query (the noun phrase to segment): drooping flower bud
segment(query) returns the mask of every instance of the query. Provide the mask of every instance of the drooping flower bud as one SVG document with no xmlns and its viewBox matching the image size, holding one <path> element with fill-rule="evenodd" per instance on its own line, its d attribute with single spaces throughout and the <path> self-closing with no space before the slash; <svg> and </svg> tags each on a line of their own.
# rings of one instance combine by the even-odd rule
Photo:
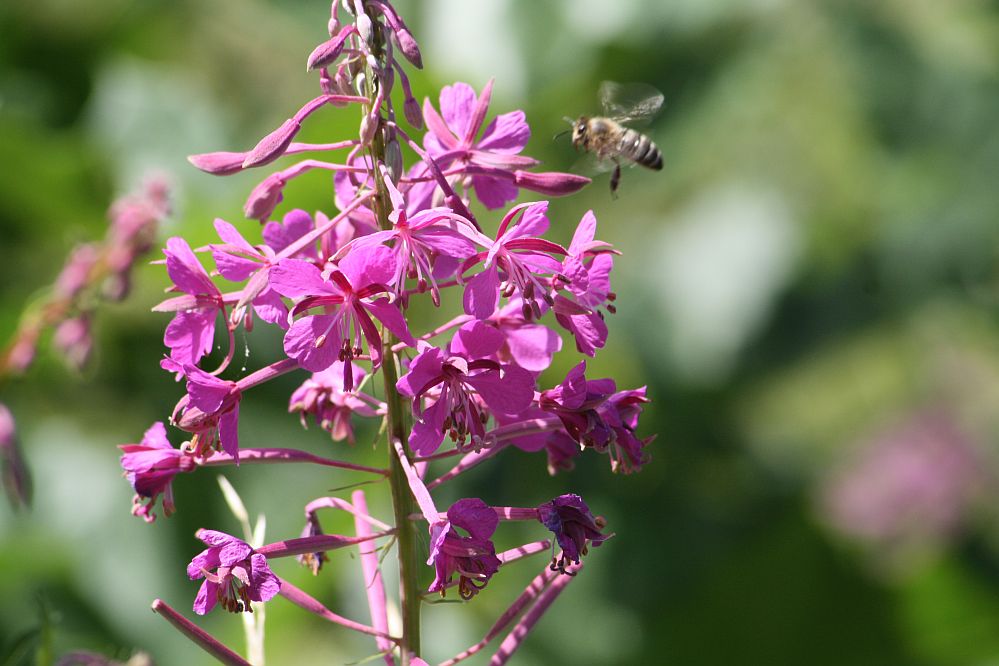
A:
<svg viewBox="0 0 999 666">
<path fill-rule="evenodd" d="M 242 164 L 243 168 L 265 165 L 275 160 L 283 154 L 295 136 L 301 128 L 301 123 L 295 118 L 289 118 L 281 126 L 263 138 L 258 143 L 247 155 Z"/>
<path fill-rule="evenodd" d="M 519 187 L 554 196 L 563 196 L 575 193 L 591 182 L 589 178 L 576 174 L 557 172 L 545 172 L 539 173 L 517 170 L 514 174 L 514 184 Z"/>
<path fill-rule="evenodd" d="M 229 152 L 221 151 L 210 153 L 190 155 L 186 159 L 194 166 L 204 172 L 214 175 L 229 175 L 240 172 L 243 168 L 243 163 L 247 156 L 246 152 Z"/>
</svg>

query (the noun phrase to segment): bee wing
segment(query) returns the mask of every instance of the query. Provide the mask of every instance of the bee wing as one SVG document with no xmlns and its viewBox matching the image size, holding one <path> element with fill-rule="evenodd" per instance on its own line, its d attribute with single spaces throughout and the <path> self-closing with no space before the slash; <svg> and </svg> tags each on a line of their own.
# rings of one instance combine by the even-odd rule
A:
<svg viewBox="0 0 999 666">
<path fill-rule="evenodd" d="M 611 81 L 605 81 L 600 84 L 599 91 L 599 98 L 605 114 L 618 122 L 633 122 L 651 119 L 661 108 L 664 100 L 663 94 L 650 85 L 642 83 L 635 83 L 623 84 Z"/>
<path fill-rule="evenodd" d="M 591 176 L 611 171 L 615 166 L 614 161 L 609 159 L 601 159 L 591 152 L 583 152 L 576 160 L 570 168 L 570 172 Z"/>
</svg>

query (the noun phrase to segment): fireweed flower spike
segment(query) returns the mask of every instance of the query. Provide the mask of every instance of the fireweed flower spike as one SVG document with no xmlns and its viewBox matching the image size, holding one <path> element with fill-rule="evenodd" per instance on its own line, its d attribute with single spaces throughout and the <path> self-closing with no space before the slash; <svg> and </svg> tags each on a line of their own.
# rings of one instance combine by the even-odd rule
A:
<svg viewBox="0 0 999 666">
<path fill-rule="evenodd" d="M 164 424 L 156 421 L 145 433 L 139 444 L 127 444 L 118 446 L 123 452 L 121 459 L 121 465 L 136 494 L 133 500 L 132 515 L 140 516 L 147 522 L 152 523 L 156 517 L 152 510 L 158 497 L 163 496 L 162 502 L 164 514 L 169 517 L 175 510 L 172 487 L 173 478 L 179 473 L 192 471 L 195 466 L 193 458 L 181 450 L 174 448 L 167 439 Z"/>
<path fill-rule="evenodd" d="M 201 529 L 196 536 L 209 547 L 193 558 L 186 570 L 191 580 L 205 578 L 194 602 L 193 611 L 204 616 L 218 604 L 230 612 L 252 612 L 251 601 L 265 602 L 277 595 L 280 589 L 280 581 L 269 568 L 266 556 L 256 552 L 245 542 L 222 532 Z"/>
<path fill-rule="evenodd" d="M 553 555 L 551 568 L 564 574 L 568 573 L 566 567 L 571 563 L 579 564 L 581 556 L 587 554 L 587 541 L 597 547 L 612 535 L 602 535 L 601 530 L 605 523 L 601 518 L 594 518 L 586 504 L 579 495 L 571 494 L 564 494 L 538 507 L 538 520 L 555 535 L 558 544 L 562 551 L 561 555 L 557 560 Z"/>
<path fill-rule="evenodd" d="M 587 380 L 582 362 L 552 389 L 538 383 L 558 353 L 594 355 L 609 335 L 602 316 L 615 310 L 609 280 L 614 250 L 595 238 L 596 218 L 584 214 L 568 248 L 548 240 L 548 201 L 510 205 L 522 188 L 557 196 L 570 194 L 590 181 L 571 174 L 529 172 L 537 161 L 520 154 L 531 133 L 521 110 L 490 117 L 491 80 L 480 93 L 460 82 L 441 90 L 438 105 L 417 103 L 407 68 L 423 61 L 417 42 L 389 0 L 337 0 L 315 41 L 302 54 L 321 91 L 249 151 L 207 153 L 189 158 L 201 170 L 220 176 L 260 167 L 289 154 L 344 150 L 336 160 L 304 159 L 265 174 L 249 195 L 243 212 L 263 225 L 251 234 L 239 224 L 215 220 L 219 240 L 200 250 L 211 252 L 219 277 L 237 285 L 221 292 L 184 239 L 166 241 L 166 265 L 175 295 L 156 309 L 176 313 L 163 339 L 171 352 L 160 364 L 187 382 L 172 421 L 194 436 L 178 450 L 170 446 L 161 423 L 150 428 L 140 443 L 123 446 L 122 465 L 136 492 L 135 513 L 150 521 L 158 497 L 166 513 L 173 511 L 172 478 L 204 466 L 294 463 L 320 464 L 331 474 L 364 472 L 391 492 L 392 521 L 369 514 L 364 494 L 342 497 L 351 482 L 332 477 L 322 488 L 338 487 L 306 505 L 302 535 L 255 547 L 221 532 L 198 532 L 207 547 L 187 568 L 192 579 L 203 579 L 194 610 L 201 615 L 218 604 L 237 612 L 277 595 L 328 621 L 370 637 L 384 663 L 413 666 L 421 661 L 421 604 L 427 596 L 455 588 L 461 600 L 473 597 L 513 562 L 553 549 L 553 558 L 495 623 L 484 640 L 444 664 L 459 663 L 511 627 L 492 663 L 503 664 L 577 572 L 588 549 L 610 538 L 582 499 L 568 491 L 535 508 L 487 505 L 482 499 L 462 498 L 440 514 L 430 493 L 512 448 L 546 455 L 549 471 L 568 469 L 587 448 L 609 455 L 613 472 L 637 471 L 648 459 L 649 438 L 637 435 L 639 415 L 648 401 L 644 388 L 620 392 L 612 379 Z M 342 460 L 351 449 L 327 444 L 330 458 L 296 448 L 296 442 L 258 442 L 261 432 L 238 432 L 239 412 L 245 391 L 291 371 L 301 374 L 287 404 L 304 424 L 313 420 L 339 442 L 376 429 L 389 457 L 384 469 Z M 341 618 L 303 590 L 277 578 L 267 566 L 272 558 L 298 556 L 319 576 L 337 564 L 325 551 L 360 546 L 358 581 L 367 591 L 372 626 Z M 283 330 L 283 355 L 261 367 L 221 378 L 234 353 L 234 333 L 239 324 Z M 291 205 L 279 210 L 288 182 L 320 170 L 333 173 L 330 208 L 309 213 Z M 293 142 L 306 118 L 320 109 L 356 117 L 359 126 L 346 140 L 315 144 Z M 218 315 L 228 323 L 229 349 L 221 368 L 212 374 L 197 366 L 212 349 Z M 355 519 L 356 537 L 323 533 L 318 510 L 345 510 Z M 159 611 L 211 653 L 232 663 L 244 663 L 160 604 Z M 528 542 L 496 552 L 509 520 L 520 520 L 537 533 Z M 92 269 L 83 249 L 60 285 L 66 293 L 78 292 Z M 425 320 L 415 312 L 421 304 L 431 313 L 463 308 L 446 322 Z M 31 330 L 20 339 L 24 359 L 33 354 L 38 335 Z M 510 209 L 477 220 L 470 198 L 490 209 Z M 399 608 L 399 631 L 388 634 L 388 608 Z M 397 557 L 398 577 L 383 571 L 390 547 Z M 573 336 L 576 350 L 563 349 L 562 329 Z M 407 165 L 403 142 L 420 158 Z M 273 355 L 253 348 L 246 361 Z M 428 590 L 424 559 L 435 573 Z M 397 595 L 383 583 L 398 578 Z M 396 123 L 403 114 L 412 128 Z"/>
</svg>

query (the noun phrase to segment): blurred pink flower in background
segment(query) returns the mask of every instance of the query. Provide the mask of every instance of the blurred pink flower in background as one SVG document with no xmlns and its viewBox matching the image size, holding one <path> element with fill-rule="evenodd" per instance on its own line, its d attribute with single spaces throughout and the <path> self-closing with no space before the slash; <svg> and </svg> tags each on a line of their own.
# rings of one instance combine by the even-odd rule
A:
<svg viewBox="0 0 999 666">
<path fill-rule="evenodd" d="M 885 556 L 902 555 L 947 541 L 960 531 L 974 503 L 981 496 L 989 477 L 982 456 L 973 442 L 960 428 L 950 415 L 942 411 L 916 412 L 905 420 L 883 431 L 857 450 L 842 468 L 832 473 L 820 490 L 820 507 L 824 520 L 842 535 L 877 549 Z"/>
</svg>

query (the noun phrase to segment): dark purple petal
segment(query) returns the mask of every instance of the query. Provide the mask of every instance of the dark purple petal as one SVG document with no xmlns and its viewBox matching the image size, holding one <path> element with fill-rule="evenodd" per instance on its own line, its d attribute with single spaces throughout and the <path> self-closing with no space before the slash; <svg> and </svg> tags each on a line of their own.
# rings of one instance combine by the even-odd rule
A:
<svg viewBox="0 0 999 666">
<path fill-rule="evenodd" d="M 464 380 L 473 387 L 492 410 L 508 414 L 519 414 L 529 407 L 534 396 L 535 380 L 531 373 L 515 365 L 511 364 L 503 366 L 502 373 L 494 372 L 487 372 L 468 377 Z"/>
<path fill-rule="evenodd" d="M 459 353 L 471 360 L 490 358 L 501 348 L 505 337 L 497 330 L 479 319 L 464 325 L 457 331 L 451 344 L 452 353 Z"/>
<path fill-rule="evenodd" d="M 465 530 L 475 539 L 489 540 L 499 524 L 499 519 L 495 511 L 479 498 L 465 498 L 454 503 L 447 512 L 448 518 L 452 524 Z"/>
</svg>

